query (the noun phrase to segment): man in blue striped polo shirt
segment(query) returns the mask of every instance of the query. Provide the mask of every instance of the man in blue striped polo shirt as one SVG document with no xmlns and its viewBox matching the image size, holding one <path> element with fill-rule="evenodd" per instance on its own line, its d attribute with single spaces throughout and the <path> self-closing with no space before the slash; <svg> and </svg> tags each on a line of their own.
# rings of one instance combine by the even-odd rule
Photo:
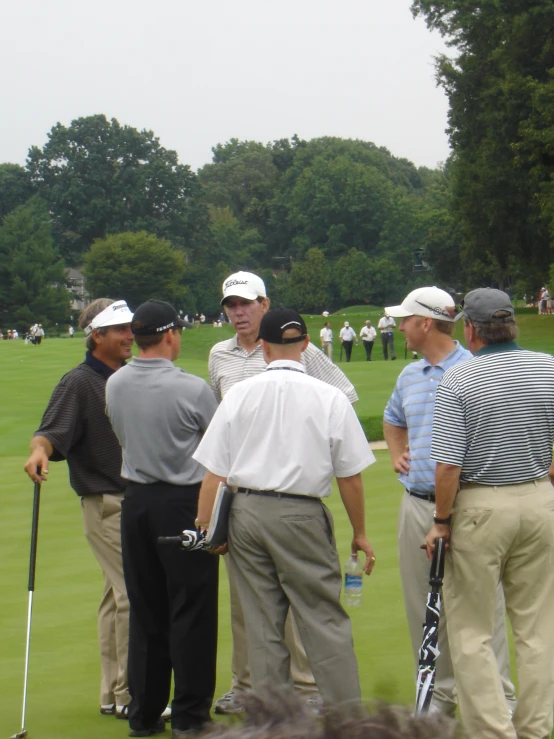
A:
<svg viewBox="0 0 554 739">
<path fill-rule="evenodd" d="M 401 373 L 384 413 L 384 432 L 394 469 L 406 491 L 401 502 L 398 533 L 400 569 L 405 605 L 416 666 L 421 642 L 429 575 L 429 562 L 420 547 L 433 521 L 435 502 L 435 463 L 430 457 L 436 391 L 442 376 L 448 368 L 471 358 L 471 354 L 452 338 L 454 327 L 454 301 L 448 293 L 436 287 L 423 287 L 410 292 L 401 305 L 386 308 L 388 315 L 401 319 L 399 330 L 404 333 L 408 350 L 422 353 L 424 358 L 409 365 Z M 456 707 L 456 689 L 446 630 L 444 613 L 439 626 L 439 655 L 431 711 L 453 715 Z M 501 590 L 498 592 L 494 649 L 503 678 L 504 690 L 508 701 L 515 702 L 515 691 L 510 679 L 504 603 Z"/>
</svg>

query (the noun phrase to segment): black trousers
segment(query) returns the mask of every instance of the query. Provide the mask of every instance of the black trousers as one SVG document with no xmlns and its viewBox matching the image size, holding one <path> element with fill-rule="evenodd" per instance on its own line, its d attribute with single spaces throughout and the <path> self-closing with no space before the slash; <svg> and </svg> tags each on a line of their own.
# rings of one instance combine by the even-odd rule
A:
<svg viewBox="0 0 554 739">
<path fill-rule="evenodd" d="M 395 359 L 394 342 L 394 337 L 392 332 L 382 332 L 381 335 L 382 346 L 383 350 L 384 358 L 386 361 L 388 358 L 388 349 L 390 346 L 391 359 Z"/>
<path fill-rule="evenodd" d="M 371 361 L 371 354 L 373 349 L 374 343 L 374 341 L 367 341 L 363 340 L 363 344 L 365 349 L 366 355 L 366 359 L 367 361 Z"/>
<path fill-rule="evenodd" d="M 200 726 L 208 720 L 215 688 L 216 672 L 218 586 L 218 557 L 204 552 L 186 552 L 178 547 L 158 545 L 157 536 L 175 536 L 185 529 L 193 529 L 200 485 L 176 486 L 161 482 L 147 485 L 129 483 L 122 504 L 121 527 L 124 574 L 130 605 L 130 622 L 128 672 L 131 701 L 129 708 L 129 727 L 135 730 L 150 729 L 168 704 L 172 669 L 174 677 L 174 698 L 172 704 L 172 727 L 182 731 Z"/>
<path fill-rule="evenodd" d="M 345 350 L 346 362 L 350 362 L 352 351 L 353 345 L 353 341 L 348 341 L 344 340 L 343 342 L 344 350 Z"/>
</svg>

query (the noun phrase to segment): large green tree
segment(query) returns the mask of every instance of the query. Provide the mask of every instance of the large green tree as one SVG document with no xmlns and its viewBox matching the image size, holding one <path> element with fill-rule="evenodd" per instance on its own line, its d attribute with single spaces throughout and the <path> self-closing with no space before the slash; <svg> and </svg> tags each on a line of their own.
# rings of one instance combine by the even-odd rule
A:
<svg viewBox="0 0 554 739">
<path fill-rule="evenodd" d="M 0 314 L 3 328 L 17 328 L 22 332 L 35 322 L 39 322 L 46 326 L 69 322 L 71 294 L 66 287 L 64 265 L 53 243 L 50 220 L 46 205 L 36 196 L 24 205 L 16 208 L 5 216 L 0 232 Z"/>
<path fill-rule="evenodd" d="M 168 241 L 143 231 L 138 233 L 124 232 L 96 240 L 84 257 L 85 264 L 83 269 L 86 279 L 87 290 L 92 298 L 107 297 L 125 299 L 133 309 L 150 298 L 165 300 L 173 304 L 178 309 L 188 309 L 189 297 L 186 288 L 183 283 L 186 269 L 185 256 L 183 252 L 173 247 Z"/>
<path fill-rule="evenodd" d="M 179 164 L 176 152 L 163 148 L 152 132 L 121 125 L 115 118 L 108 121 L 103 114 L 74 119 L 68 127 L 57 123 L 49 133 L 47 143 L 41 148 L 34 146 L 29 151 L 27 167 L 33 184 L 48 204 L 52 215 L 54 233 L 62 254 L 72 265 L 79 266 L 81 254 L 96 240 L 110 233 L 145 230 L 170 240 L 181 248 L 192 249 L 198 234 L 205 227 L 205 212 L 197 198 L 199 188 L 196 176 L 187 165 Z"/>
<path fill-rule="evenodd" d="M 4 217 L 16 207 L 24 204 L 31 196 L 33 191 L 28 172 L 20 165 L 8 163 L 0 164 L 0 226 Z"/>
<path fill-rule="evenodd" d="M 449 97 L 449 134 L 454 153 L 452 165 L 453 211 L 462 222 L 468 243 L 467 258 L 479 260 L 484 253 L 495 269 L 497 284 L 507 287 L 513 281 L 518 263 L 539 280 L 551 261 L 554 238 L 552 207 L 554 168 L 554 92 L 553 81 L 554 59 L 554 3 L 550 0 L 488 0 L 478 3 L 465 0 L 413 0 L 413 13 L 423 15 L 429 27 L 438 30 L 457 53 L 451 58 L 443 54 L 437 61 L 437 77 Z"/>
<path fill-rule="evenodd" d="M 311 248 L 307 252 L 303 260 L 296 261 L 293 265 L 288 279 L 288 296 L 289 306 L 301 311 L 319 313 L 327 308 L 329 300 L 329 289 L 331 278 L 331 266 L 321 249 Z"/>
</svg>

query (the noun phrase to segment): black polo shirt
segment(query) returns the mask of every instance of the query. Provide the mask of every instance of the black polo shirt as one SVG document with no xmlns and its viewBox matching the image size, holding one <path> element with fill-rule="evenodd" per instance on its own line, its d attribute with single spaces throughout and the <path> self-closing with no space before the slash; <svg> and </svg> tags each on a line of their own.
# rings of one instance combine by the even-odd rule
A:
<svg viewBox="0 0 554 739">
<path fill-rule="evenodd" d="M 35 436 L 44 436 L 52 445 L 54 449 L 51 461 L 67 460 L 71 486 L 79 496 L 122 493 L 127 483 L 121 478 L 122 455 L 120 446 L 105 412 L 105 388 L 107 379 L 114 371 L 87 351 L 85 362 L 79 365 L 64 376 L 55 388 Z"/>
</svg>

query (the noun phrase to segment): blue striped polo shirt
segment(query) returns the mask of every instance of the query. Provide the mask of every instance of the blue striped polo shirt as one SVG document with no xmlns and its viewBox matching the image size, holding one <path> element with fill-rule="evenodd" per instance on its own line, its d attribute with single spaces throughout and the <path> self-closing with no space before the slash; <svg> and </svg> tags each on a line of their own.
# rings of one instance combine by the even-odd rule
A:
<svg viewBox="0 0 554 739">
<path fill-rule="evenodd" d="M 400 474 L 398 478 L 405 488 L 418 493 L 431 494 L 435 493 L 435 472 L 436 462 L 430 459 L 436 392 L 444 371 L 455 365 L 471 358 L 472 354 L 456 341 L 454 350 L 437 365 L 432 365 L 424 358 L 408 366 L 401 372 L 392 395 L 388 402 L 384 412 L 384 421 L 390 425 L 407 428 L 410 453 L 411 458 L 409 475 Z"/>
</svg>

